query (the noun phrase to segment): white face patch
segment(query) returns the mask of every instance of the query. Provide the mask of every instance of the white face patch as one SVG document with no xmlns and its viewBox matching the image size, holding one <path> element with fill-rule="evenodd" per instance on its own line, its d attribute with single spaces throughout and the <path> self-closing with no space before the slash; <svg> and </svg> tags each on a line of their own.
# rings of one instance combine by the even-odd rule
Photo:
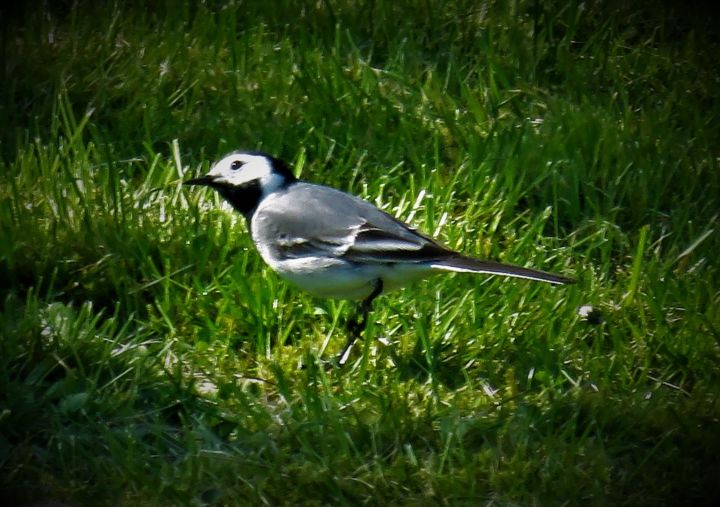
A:
<svg viewBox="0 0 720 507">
<path fill-rule="evenodd" d="M 207 176 L 213 176 L 218 183 L 223 183 L 232 186 L 240 187 L 252 182 L 258 182 L 263 196 L 270 194 L 282 186 L 286 179 L 274 171 L 270 160 L 264 156 L 245 153 L 234 153 L 226 156 L 215 164 L 209 172 Z"/>
</svg>

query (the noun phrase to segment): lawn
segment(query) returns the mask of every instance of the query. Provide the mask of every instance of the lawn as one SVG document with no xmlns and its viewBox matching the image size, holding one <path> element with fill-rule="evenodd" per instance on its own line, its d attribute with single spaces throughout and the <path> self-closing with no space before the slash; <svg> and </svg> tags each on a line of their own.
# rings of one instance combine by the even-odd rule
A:
<svg viewBox="0 0 720 507">
<path fill-rule="evenodd" d="M 55 500 L 71 505 L 715 505 L 720 503 L 720 106 L 720 45 L 715 14 L 669 1 L 359 2 L 87 2 L 82 0 L 3 7 L 0 96 L 0 494 L 8 506 Z M 316 299 L 287 284 L 263 264 L 240 217 L 210 191 L 182 186 L 182 181 L 206 172 L 214 160 L 237 148 L 265 150 L 289 162 L 299 177 L 357 194 L 463 253 L 574 276 L 578 283 L 561 287 L 515 279 L 457 274 L 434 277 L 378 298 L 363 340 L 343 368 L 327 368 L 324 362 L 342 347 L 354 303 Z"/>
</svg>

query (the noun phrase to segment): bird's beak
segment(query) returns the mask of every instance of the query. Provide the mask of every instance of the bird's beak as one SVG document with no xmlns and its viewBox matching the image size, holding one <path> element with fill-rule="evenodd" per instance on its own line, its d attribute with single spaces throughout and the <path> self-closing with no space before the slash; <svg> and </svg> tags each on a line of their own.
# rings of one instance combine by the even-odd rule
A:
<svg viewBox="0 0 720 507">
<path fill-rule="evenodd" d="M 205 175 L 200 177 L 188 180 L 182 183 L 184 185 L 207 186 L 212 186 L 216 178 L 217 177 L 209 175 Z"/>
</svg>

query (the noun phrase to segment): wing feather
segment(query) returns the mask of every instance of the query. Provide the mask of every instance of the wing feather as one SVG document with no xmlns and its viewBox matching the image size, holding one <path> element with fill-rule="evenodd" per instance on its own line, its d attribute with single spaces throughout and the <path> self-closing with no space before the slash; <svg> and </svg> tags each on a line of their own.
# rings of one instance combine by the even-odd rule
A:
<svg viewBox="0 0 720 507">
<path fill-rule="evenodd" d="M 402 225 L 402 229 L 388 231 L 377 227 L 371 224 L 366 224 L 358 230 L 354 240 L 345 253 L 343 257 L 355 262 L 374 263 L 417 262 L 437 260 L 450 256 L 454 253 L 434 241 Z"/>
<path fill-rule="evenodd" d="M 280 258 L 295 258 L 316 256 L 342 259 L 352 262 L 374 263 L 417 262 L 442 259 L 454 253 L 366 201 L 328 187 L 300 182 L 292 185 L 286 192 L 279 192 L 266 198 L 256 212 L 253 221 L 264 222 L 253 228 L 257 233 L 259 242 L 273 247 Z"/>
</svg>

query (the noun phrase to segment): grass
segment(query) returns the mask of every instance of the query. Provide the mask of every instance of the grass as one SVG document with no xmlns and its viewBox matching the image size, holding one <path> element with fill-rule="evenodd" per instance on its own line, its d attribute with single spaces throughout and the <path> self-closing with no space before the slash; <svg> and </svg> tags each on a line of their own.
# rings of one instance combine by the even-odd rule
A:
<svg viewBox="0 0 720 507">
<path fill-rule="evenodd" d="M 290 2 L 119 4 L 98 6 L 90 2 L 20 7 L 2 14 L 0 273 L 0 489 L 12 505 L 56 499 L 73 505 L 306 504 L 712 505 L 718 501 L 720 389 L 719 167 L 718 40 L 710 15 L 659 1 L 641 7 L 611 2 L 458 2 L 446 4 L 318 2 L 299 7 Z M 181 187 L 188 175 L 202 173 L 217 156 L 239 147 L 263 149 L 290 161 L 301 177 L 357 193 L 463 252 L 578 276 L 578 285 L 561 288 L 515 280 L 454 275 L 432 279 L 378 299 L 366 338 L 343 370 L 324 370 L 316 360 L 341 348 L 350 303 L 314 299 L 285 283 L 262 264 L 240 220 L 211 193 Z M 592 305 L 602 318 L 592 322 L 577 314 L 583 305 Z"/>
</svg>

